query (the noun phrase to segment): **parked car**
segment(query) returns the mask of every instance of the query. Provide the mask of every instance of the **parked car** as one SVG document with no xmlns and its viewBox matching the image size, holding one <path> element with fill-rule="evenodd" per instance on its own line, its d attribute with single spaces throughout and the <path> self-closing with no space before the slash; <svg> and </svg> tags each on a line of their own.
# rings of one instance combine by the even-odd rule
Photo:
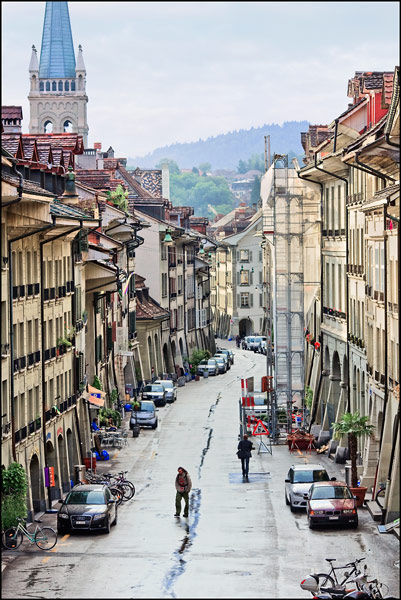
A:
<svg viewBox="0 0 401 600">
<path fill-rule="evenodd" d="M 228 359 L 228 368 L 232 367 L 231 366 L 234 362 L 234 356 L 233 352 L 227 349 L 221 348 L 219 349 L 217 349 L 215 353 L 215 356 L 219 354 L 224 354 Z"/>
<path fill-rule="evenodd" d="M 74 530 L 98 530 L 103 529 L 109 534 L 111 525 L 117 524 L 117 506 L 116 501 L 107 485 L 93 484 L 77 485 L 73 487 L 64 500 L 60 500 L 61 507 L 58 512 L 57 517 L 57 530 L 60 535 Z"/>
<path fill-rule="evenodd" d="M 307 494 L 312 484 L 316 482 L 322 482 L 330 481 L 329 475 L 323 465 L 319 464 L 304 464 L 300 465 L 291 465 L 285 480 L 285 503 L 290 506 L 291 511 L 293 511 L 297 508 L 306 508 L 307 504 Z"/>
<path fill-rule="evenodd" d="M 209 359 L 207 360 L 203 360 L 198 364 L 197 373 L 202 376 L 205 369 L 209 374 L 214 375 L 218 375 L 219 373 L 219 369 L 217 363 L 215 359 Z"/>
<path fill-rule="evenodd" d="M 138 410 L 132 410 L 129 425 L 131 430 L 135 424 L 142 426 L 149 426 L 153 429 L 156 429 L 158 425 L 158 419 L 156 414 L 157 410 L 154 402 L 150 400 L 142 400 Z"/>
<path fill-rule="evenodd" d="M 227 358 L 223 355 L 216 355 L 212 357 L 217 363 L 219 369 L 219 373 L 222 374 L 226 373 L 228 368 L 228 362 Z"/>
<path fill-rule="evenodd" d="M 267 355 L 267 340 L 261 340 L 256 348 L 256 352 L 266 355 Z"/>
<path fill-rule="evenodd" d="M 262 342 L 266 342 L 267 340 L 268 339 L 264 336 L 255 336 L 252 342 L 249 343 L 249 345 L 248 349 L 252 350 L 255 352 L 259 352 L 259 346 L 261 343 Z"/>
<path fill-rule="evenodd" d="M 251 349 L 249 345 L 253 344 L 255 337 L 253 336 L 245 336 L 242 342 L 242 348 L 247 350 Z"/>
<path fill-rule="evenodd" d="M 307 514 L 309 525 L 311 529 L 317 525 L 340 524 L 348 524 L 355 528 L 358 526 L 357 502 L 347 484 L 343 481 L 332 481 L 328 482 L 317 482 L 312 485 L 308 493 L 307 508 Z"/>
<path fill-rule="evenodd" d="M 166 400 L 169 404 L 170 403 L 174 402 L 177 398 L 177 388 L 172 380 L 158 380 L 154 382 L 154 385 L 162 385 L 164 389 L 165 393 Z"/>
<path fill-rule="evenodd" d="M 166 396 L 164 388 L 162 385 L 158 385 L 153 383 L 154 384 L 149 384 L 144 387 L 142 393 L 142 400 L 153 400 L 156 406 L 166 406 Z"/>
</svg>

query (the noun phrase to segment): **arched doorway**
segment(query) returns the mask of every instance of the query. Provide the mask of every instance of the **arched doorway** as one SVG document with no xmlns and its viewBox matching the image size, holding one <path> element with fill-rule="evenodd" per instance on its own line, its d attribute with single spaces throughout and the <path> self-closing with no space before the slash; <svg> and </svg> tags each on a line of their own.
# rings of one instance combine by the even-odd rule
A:
<svg viewBox="0 0 401 600">
<path fill-rule="evenodd" d="M 61 487 L 63 492 L 69 492 L 71 485 L 70 487 L 69 471 L 67 461 L 65 441 L 62 435 L 59 435 L 57 440 L 58 446 L 58 452 L 60 468 L 60 481 L 59 483 Z"/>
<path fill-rule="evenodd" d="M 253 328 L 253 324 L 251 319 L 247 318 L 243 319 L 241 319 L 239 323 L 239 334 L 241 338 L 245 337 L 246 336 L 252 335 Z"/>
<path fill-rule="evenodd" d="M 79 464 L 78 455 L 76 445 L 74 442 L 74 437 L 71 429 L 68 429 L 66 434 L 67 446 L 68 458 L 69 480 L 74 480 L 75 475 L 74 466 Z"/>
<path fill-rule="evenodd" d="M 163 354 L 164 368 L 166 373 L 168 373 L 172 372 L 172 368 L 170 362 L 167 344 L 165 343 L 163 346 Z"/>
<path fill-rule="evenodd" d="M 54 472 L 55 486 L 50 488 L 50 495 L 52 500 L 57 499 L 61 497 L 59 476 L 57 464 L 57 458 L 54 446 L 49 439 L 46 443 L 46 456 L 47 466 L 54 468 Z"/>
<path fill-rule="evenodd" d="M 46 505 L 43 486 L 42 475 L 40 467 L 38 455 L 34 454 L 31 459 L 29 467 L 29 474 L 31 487 L 32 499 L 33 511 L 36 513 L 45 510 Z"/>
</svg>

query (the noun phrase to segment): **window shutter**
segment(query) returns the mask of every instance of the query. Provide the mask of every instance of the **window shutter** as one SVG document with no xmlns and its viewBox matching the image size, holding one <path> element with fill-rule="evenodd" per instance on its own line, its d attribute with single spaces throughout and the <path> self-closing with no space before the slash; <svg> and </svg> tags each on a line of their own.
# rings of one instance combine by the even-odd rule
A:
<svg viewBox="0 0 401 600">
<path fill-rule="evenodd" d="M 241 305 L 241 297 L 239 293 L 237 296 L 237 304 L 239 308 Z"/>
<path fill-rule="evenodd" d="M 250 297 L 250 307 L 253 307 L 253 295 L 251 292 Z"/>
<path fill-rule="evenodd" d="M 252 251 L 249 251 L 249 259 L 251 263 L 252 261 Z"/>
<path fill-rule="evenodd" d="M 237 272 L 237 284 L 240 284 L 240 272 Z"/>
<path fill-rule="evenodd" d="M 262 282 L 262 272 L 260 269 L 259 274 L 259 284 L 263 283 Z"/>
<path fill-rule="evenodd" d="M 253 282 L 253 274 L 251 270 L 250 275 L 250 283 L 252 286 Z"/>
<path fill-rule="evenodd" d="M 109 352 L 112 350 L 113 346 L 113 329 L 112 325 L 108 325 L 107 328 L 107 352 Z"/>
<path fill-rule="evenodd" d="M 239 262 L 240 258 L 240 251 L 237 251 L 237 259 Z"/>
</svg>

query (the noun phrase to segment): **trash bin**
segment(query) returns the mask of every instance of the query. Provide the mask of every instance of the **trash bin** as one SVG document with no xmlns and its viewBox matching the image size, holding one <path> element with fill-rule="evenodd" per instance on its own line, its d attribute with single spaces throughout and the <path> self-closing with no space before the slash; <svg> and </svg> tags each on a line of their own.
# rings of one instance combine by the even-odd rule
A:
<svg viewBox="0 0 401 600">
<path fill-rule="evenodd" d="M 77 484 L 84 481 L 85 477 L 86 468 L 85 465 L 74 465 L 75 483 L 76 484 Z"/>
<path fill-rule="evenodd" d="M 140 426 L 138 424 L 134 424 L 132 428 L 133 436 L 134 437 L 138 437 L 140 432 Z"/>
</svg>

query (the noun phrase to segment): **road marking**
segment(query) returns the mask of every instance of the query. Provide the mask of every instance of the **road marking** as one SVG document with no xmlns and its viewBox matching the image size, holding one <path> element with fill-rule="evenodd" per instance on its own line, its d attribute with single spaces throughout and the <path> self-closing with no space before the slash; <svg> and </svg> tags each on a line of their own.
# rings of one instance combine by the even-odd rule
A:
<svg viewBox="0 0 401 600">
<path fill-rule="evenodd" d="M 62 542 L 67 540 L 70 536 L 70 534 L 65 534 L 61 539 L 60 541 Z"/>
<path fill-rule="evenodd" d="M 47 558 L 42 559 L 42 563 L 47 563 L 50 559 L 50 557 L 45 557 Z"/>
</svg>

